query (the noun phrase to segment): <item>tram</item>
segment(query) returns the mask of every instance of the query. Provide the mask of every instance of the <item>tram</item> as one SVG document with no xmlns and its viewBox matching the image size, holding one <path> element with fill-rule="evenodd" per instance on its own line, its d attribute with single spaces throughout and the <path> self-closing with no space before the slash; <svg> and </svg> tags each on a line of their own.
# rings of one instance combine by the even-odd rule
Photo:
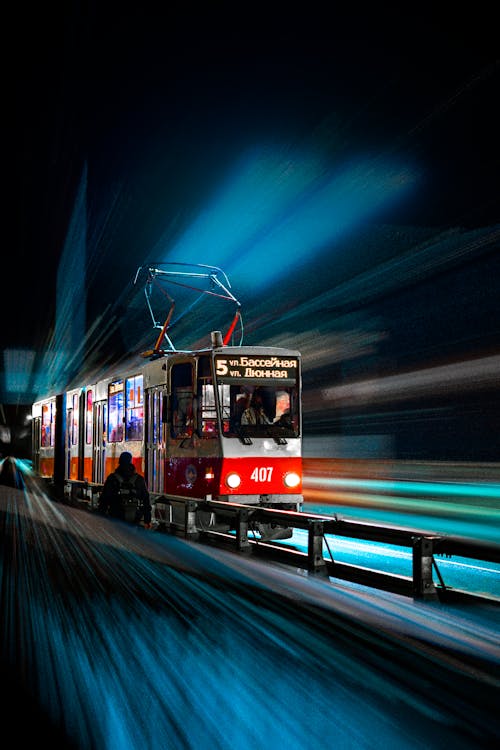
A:
<svg viewBox="0 0 500 750">
<path fill-rule="evenodd" d="M 98 381 L 83 383 L 62 393 L 52 394 L 34 403 L 32 409 L 33 466 L 35 473 L 63 489 L 64 497 L 96 509 L 104 480 L 117 467 L 121 452 L 130 451 L 137 470 L 144 475 L 149 489 L 154 523 L 180 529 L 185 527 L 185 504 L 191 500 L 210 500 L 297 511 L 302 510 L 301 352 L 286 348 L 228 343 L 240 314 L 239 309 L 225 338 L 220 331 L 212 331 L 206 346 L 196 350 L 176 351 L 171 344 L 165 324 L 153 350 L 147 352 L 148 361 L 138 361 Z M 285 538 L 292 533 L 283 528 L 265 528 L 263 523 L 258 533 L 267 538 Z M 203 528 L 221 522 L 214 514 L 200 511 L 197 515 L 197 523 Z M 259 398 L 261 420 L 245 419 L 249 406 Z M 204 267 L 212 283 L 216 267 Z M 169 351 L 160 350 L 159 343 L 168 339 Z M 148 284 L 159 269 L 149 270 Z"/>
</svg>

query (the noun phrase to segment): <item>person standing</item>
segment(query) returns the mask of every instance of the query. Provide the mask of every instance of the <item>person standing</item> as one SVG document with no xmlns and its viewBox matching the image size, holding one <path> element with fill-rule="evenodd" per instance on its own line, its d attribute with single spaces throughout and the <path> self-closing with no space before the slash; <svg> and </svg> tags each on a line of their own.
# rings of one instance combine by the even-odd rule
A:
<svg viewBox="0 0 500 750">
<path fill-rule="evenodd" d="M 144 477 L 138 473 L 132 462 L 132 454 L 124 451 L 119 458 L 119 464 L 115 471 L 106 478 L 98 505 L 99 512 L 122 520 L 132 520 L 128 517 L 133 515 L 133 522 L 137 525 L 142 521 L 145 528 L 151 528 L 151 508 L 149 494 Z"/>
</svg>

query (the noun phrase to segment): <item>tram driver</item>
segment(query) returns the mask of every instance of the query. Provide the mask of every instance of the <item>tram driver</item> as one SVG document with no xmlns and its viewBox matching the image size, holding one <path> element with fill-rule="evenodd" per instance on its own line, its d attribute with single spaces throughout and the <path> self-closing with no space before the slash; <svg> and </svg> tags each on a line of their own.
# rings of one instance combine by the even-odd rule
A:
<svg viewBox="0 0 500 750">
<path fill-rule="evenodd" d="M 262 396 L 259 390 L 255 390 L 251 398 L 249 406 L 243 411 L 241 418 L 241 425 L 250 425 L 269 424 L 271 423 L 264 410 Z"/>
</svg>

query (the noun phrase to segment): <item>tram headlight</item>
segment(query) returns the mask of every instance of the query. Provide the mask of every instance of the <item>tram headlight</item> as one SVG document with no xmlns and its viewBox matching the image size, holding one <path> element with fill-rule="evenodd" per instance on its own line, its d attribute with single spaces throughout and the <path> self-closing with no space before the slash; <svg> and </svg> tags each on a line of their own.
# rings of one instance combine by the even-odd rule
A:
<svg viewBox="0 0 500 750">
<path fill-rule="evenodd" d="M 289 472 L 284 476 L 283 481 L 287 488 L 294 488 L 298 486 L 301 482 L 301 478 L 299 474 L 295 472 Z"/>
<path fill-rule="evenodd" d="M 231 489 L 236 489 L 240 486 L 241 482 L 241 478 L 237 473 L 233 472 L 230 472 L 226 477 L 225 481 L 227 486 Z"/>
</svg>

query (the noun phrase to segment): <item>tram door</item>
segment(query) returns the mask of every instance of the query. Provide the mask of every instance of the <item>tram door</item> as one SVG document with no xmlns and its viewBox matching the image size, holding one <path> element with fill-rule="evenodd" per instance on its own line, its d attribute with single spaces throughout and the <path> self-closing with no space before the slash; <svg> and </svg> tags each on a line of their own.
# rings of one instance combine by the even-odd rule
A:
<svg viewBox="0 0 500 750">
<path fill-rule="evenodd" d="M 92 482 L 99 484 L 103 484 L 105 479 L 106 451 L 107 408 L 107 401 L 96 401 L 93 406 L 93 451 L 92 474 Z"/>
<path fill-rule="evenodd" d="M 36 416 L 32 420 L 32 463 L 34 472 L 38 474 L 40 473 L 40 455 L 41 433 L 41 417 Z"/>
<path fill-rule="evenodd" d="M 165 470 L 166 448 L 163 432 L 164 426 L 162 421 L 163 403 L 167 396 L 167 390 L 165 384 L 147 389 L 145 403 L 146 427 L 145 438 L 145 450 L 146 480 L 149 491 L 153 493 L 163 493 L 165 489 Z"/>
<path fill-rule="evenodd" d="M 78 415 L 78 397 L 76 394 L 68 395 L 67 400 L 66 423 L 65 461 L 64 475 L 64 479 L 77 479 L 77 437 Z"/>
</svg>

